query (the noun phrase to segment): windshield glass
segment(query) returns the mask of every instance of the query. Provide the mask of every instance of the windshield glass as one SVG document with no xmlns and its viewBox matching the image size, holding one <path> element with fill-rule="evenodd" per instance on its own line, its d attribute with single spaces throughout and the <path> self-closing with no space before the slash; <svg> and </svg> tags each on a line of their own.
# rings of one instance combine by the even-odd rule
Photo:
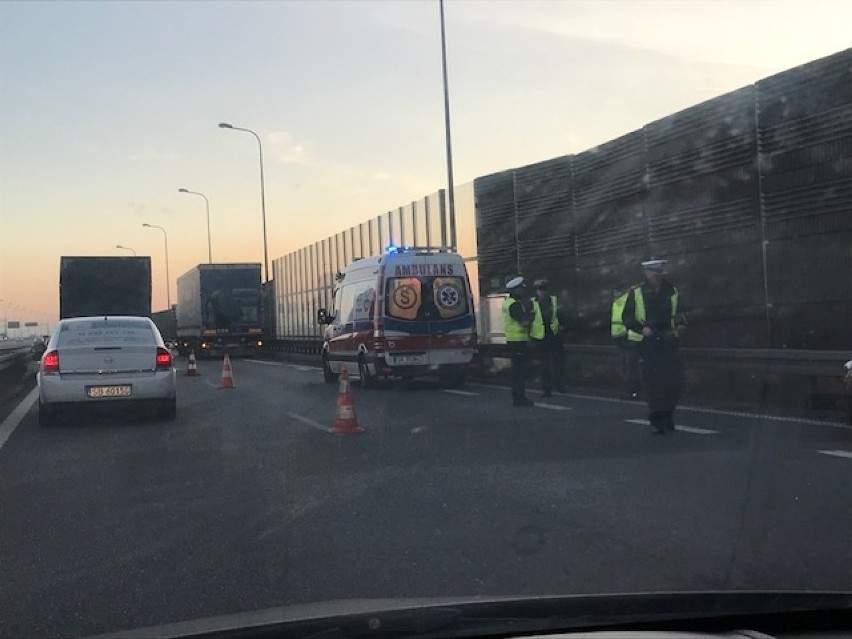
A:
<svg viewBox="0 0 852 639">
<path fill-rule="evenodd" d="M 517 605 L 456 619 L 448 600 L 590 596 L 571 616 L 580 625 L 671 613 L 716 615 L 804 601 L 766 595 L 773 592 L 840 593 L 852 590 L 852 0 L 250 0 L 1 1 L 0 6 L 0 637 L 94 636 L 130 630 L 161 637 L 155 626 L 240 614 L 281 621 L 443 602 L 439 616 L 411 623 L 380 615 L 304 633 L 314 637 L 489 631 L 533 635 L 525 611 L 557 624 L 560 610 Z"/>
</svg>

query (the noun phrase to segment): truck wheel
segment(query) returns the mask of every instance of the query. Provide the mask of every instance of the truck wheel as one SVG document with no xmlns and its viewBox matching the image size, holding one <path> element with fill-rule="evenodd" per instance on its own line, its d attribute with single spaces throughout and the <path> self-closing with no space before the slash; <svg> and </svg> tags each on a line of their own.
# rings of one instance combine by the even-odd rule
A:
<svg viewBox="0 0 852 639">
<path fill-rule="evenodd" d="M 330 384 L 336 383 L 338 381 L 339 375 L 333 372 L 330 366 L 327 355 L 323 353 L 322 360 L 322 365 L 324 381 Z"/>
<path fill-rule="evenodd" d="M 358 361 L 358 369 L 361 382 L 361 387 L 365 389 L 372 389 L 376 387 L 378 378 L 370 373 L 365 357 L 361 356 Z"/>
</svg>

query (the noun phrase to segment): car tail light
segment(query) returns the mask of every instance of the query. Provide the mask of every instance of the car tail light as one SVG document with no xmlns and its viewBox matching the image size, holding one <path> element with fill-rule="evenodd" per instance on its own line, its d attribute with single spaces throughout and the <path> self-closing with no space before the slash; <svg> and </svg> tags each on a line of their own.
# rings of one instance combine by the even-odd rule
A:
<svg viewBox="0 0 852 639">
<path fill-rule="evenodd" d="M 42 373 L 49 374 L 56 374 L 60 372 L 59 365 L 59 356 L 57 351 L 51 351 L 46 353 L 45 353 L 42 359 L 41 367 Z"/>
<path fill-rule="evenodd" d="M 166 349 L 159 346 L 157 350 L 156 361 L 156 368 L 159 370 L 167 370 L 171 368 L 173 362 L 171 353 Z"/>
<path fill-rule="evenodd" d="M 384 345 L 383 329 L 381 324 L 376 324 L 373 334 L 373 350 L 377 352 L 384 351 L 385 343 Z"/>
</svg>

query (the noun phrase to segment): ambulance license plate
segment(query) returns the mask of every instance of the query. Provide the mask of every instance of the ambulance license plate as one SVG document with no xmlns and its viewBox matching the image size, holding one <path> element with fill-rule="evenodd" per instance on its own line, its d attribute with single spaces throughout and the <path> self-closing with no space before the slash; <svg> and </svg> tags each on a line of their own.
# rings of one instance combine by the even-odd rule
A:
<svg viewBox="0 0 852 639">
<path fill-rule="evenodd" d="M 133 389 L 130 385 L 121 385 L 117 386 L 89 386 L 86 389 L 88 398 L 124 397 L 130 397 Z"/>
</svg>

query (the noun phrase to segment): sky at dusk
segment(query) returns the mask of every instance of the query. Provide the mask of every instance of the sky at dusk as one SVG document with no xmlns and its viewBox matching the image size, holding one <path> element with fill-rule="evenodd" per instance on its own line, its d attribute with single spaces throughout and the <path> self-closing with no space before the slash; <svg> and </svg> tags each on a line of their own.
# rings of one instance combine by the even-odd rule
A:
<svg viewBox="0 0 852 639">
<path fill-rule="evenodd" d="M 116 244 L 153 257 L 155 310 L 166 307 L 162 232 L 142 227 L 145 222 L 168 231 L 172 301 L 176 277 L 207 257 L 204 199 L 178 192 L 179 187 L 204 193 L 210 200 L 213 261 L 263 261 L 257 141 L 249 134 L 217 128 L 220 121 L 255 130 L 263 143 L 270 259 L 446 187 L 438 0 L 274 2 L 0 2 L 0 305 L 4 318 L 55 322 L 58 310 L 58 273 L 60 255 L 130 255 Z M 456 184 L 465 184 L 482 175 L 590 148 L 661 117 L 784 70 L 851 46 L 852 2 L 714 1 L 710 2 L 445 0 L 445 9 Z"/>
</svg>

